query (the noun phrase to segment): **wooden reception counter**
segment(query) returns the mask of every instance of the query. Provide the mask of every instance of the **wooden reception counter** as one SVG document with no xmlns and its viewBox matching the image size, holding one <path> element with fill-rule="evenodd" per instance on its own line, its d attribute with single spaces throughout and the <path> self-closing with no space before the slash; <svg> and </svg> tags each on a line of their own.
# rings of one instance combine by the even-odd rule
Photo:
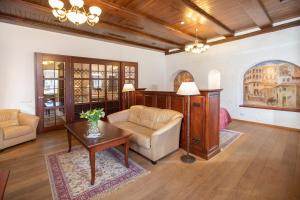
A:
<svg viewBox="0 0 300 200">
<path fill-rule="evenodd" d="M 200 90 L 200 95 L 194 96 L 191 97 L 191 127 L 190 131 L 191 135 L 190 148 L 191 153 L 199 156 L 205 159 L 209 159 L 215 155 L 220 152 L 219 143 L 219 120 L 220 100 L 220 96 L 221 88 L 216 90 Z M 183 96 L 176 95 L 176 92 L 154 91 L 137 90 L 130 95 L 130 105 L 142 105 L 160 108 L 165 108 L 175 110 L 180 112 L 184 114 L 184 118 L 182 126 L 180 143 L 180 147 L 186 149 L 186 125 L 187 97 Z"/>
</svg>

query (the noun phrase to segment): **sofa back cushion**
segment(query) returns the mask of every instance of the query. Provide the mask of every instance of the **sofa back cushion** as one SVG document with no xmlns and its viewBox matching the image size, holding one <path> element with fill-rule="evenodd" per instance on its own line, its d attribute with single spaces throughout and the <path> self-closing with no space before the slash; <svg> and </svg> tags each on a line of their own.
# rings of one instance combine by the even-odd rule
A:
<svg viewBox="0 0 300 200">
<path fill-rule="evenodd" d="M 157 130 L 163 126 L 167 123 L 179 117 L 183 118 L 182 117 L 182 114 L 176 111 L 171 110 L 167 109 L 161 109 L 152 107 L 148 107 L 140 105 L 135 105 L 137 106 L 132 106 L 129 111 L 129 116 L 128 121 L 146 127 Z"/>
<path fill-rule="evenodd" d="M 141 120 L 140 117 L 142 112 L 144 108 L 144 106 L 138 105 L 134 106 L 131 106 L 129 110 L 129 114 L 128 121 L 136 124 L 140 124 Z"/>
<path fill-rule="evenodd" d="M 0 112 L 0 127 L 3 128 L 10 126 L 14 126 L 19 125 L 18 118 L 19 110 L 15 109 L 1 109 Z"/>
<path fill-rule="evenodd" d="M 156 128 L 156 130 L 160 128 L 169 122 L 177 118 L 182 118 L 183 116 L 182 114 L 176 111 L 168 109 L 161 109 L 160 113 L 157 117 L 156 122 L 154 128 L 155 130 Z"/>
</svg>

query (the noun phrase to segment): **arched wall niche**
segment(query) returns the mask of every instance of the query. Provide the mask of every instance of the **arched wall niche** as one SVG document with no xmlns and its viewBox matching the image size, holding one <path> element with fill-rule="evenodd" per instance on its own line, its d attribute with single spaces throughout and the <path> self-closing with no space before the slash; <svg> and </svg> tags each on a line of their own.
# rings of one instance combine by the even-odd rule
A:
<svg viewBox="0 0 300 200">
<path fill-rule="evenodd" d="M 190 82 L 194 81 L 194 79 L 193 75 L 189 72 L 185 70 L 181 70 L 177 72 L 175 76 L 173 81 L 173 85 L 174 91 L 177 91 L 180 86 L 182 82 Z"/>
<path fill-rule="evenodd" d="M 246 71 L 244 75 L 243 86 L 243 106 L 280 110 L 295 111 L 300 112 L 300 67 L 292 63 L 286 61 L 278 60 L 271 60 L 259 63 L 255 65 Z"/>
</svg>

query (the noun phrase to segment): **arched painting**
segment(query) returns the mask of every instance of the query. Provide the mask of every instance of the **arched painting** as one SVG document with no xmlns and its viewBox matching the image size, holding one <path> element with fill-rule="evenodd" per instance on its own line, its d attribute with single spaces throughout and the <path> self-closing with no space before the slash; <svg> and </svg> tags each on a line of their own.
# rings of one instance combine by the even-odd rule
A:
<svg viewBox="0 0 300 200">
<path fill-rule="evenodd" d="M 300 109 L 300 67 L 294 64 L 285 61 L 275 60 L 270 61 L 265 61 L 258 64 L 247 70 L 244 76 L 244 105 L 262 106 L 266 107 L 275 108 L 281 108 Z"/>
<path fill-rule="evenodd" d="M 191 73 L 187 71 L 180 71 L 176 76 L 174 80 L 174 91 L 177 91 L 179 88 L 182 82 L 193 82 L 194 80 L 194 79 Z"/>
</svg>

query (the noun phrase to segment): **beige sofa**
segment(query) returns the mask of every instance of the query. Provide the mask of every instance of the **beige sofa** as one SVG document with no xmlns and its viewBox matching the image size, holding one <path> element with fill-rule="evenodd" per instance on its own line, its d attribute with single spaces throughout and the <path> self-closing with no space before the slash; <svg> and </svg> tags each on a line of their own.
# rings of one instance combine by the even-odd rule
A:
<svg viewBox="0 0 300 200">
<path fill-rule="evenodd" d="M 35 139 L 36 137 L 36 131 L 39 119 L 38 117 L 31 115 L 23 113 L 20 113 L 19 110 L 13 109 L 0 109 L 0 150 L 4 149 L 11 146 L 31 140 Z"/>
<path fill-rule="evenodd" d="M 133 106 L 130 109 L 119 112 L 112 114 L 107 117 L 109 122 L 118 127 L 127 130 L 133 134 L 130 139 L 130 148 L 138 152 L 151 160 L 155 164 L 157 160 L 171 153 L 179 148 L 179 139 L 180 133 L 181 123 L 183 116 L 182 114 L 176 111 L 166 109 L 162 109 L 139 105 Z"/>
</svg>

